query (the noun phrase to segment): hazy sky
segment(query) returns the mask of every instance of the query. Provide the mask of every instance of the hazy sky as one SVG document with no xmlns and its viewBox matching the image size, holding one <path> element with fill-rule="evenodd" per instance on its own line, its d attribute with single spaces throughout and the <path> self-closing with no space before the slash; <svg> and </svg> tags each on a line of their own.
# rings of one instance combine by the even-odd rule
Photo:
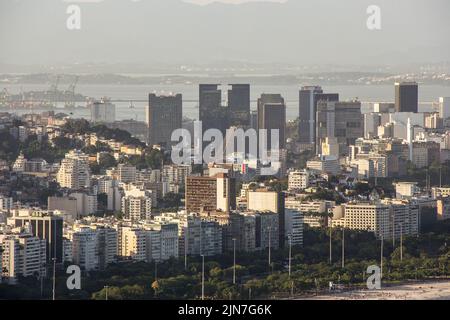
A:
<svg viewBox="0 0 450 320">
<path fill-rule="evenodd" d="M 450 0 L 309 0 L 267 1 L 219 0 L 226 3 L 249 2 L 237 5 L 214 3 L 207 5 L 195 5 L 179 0 L 105 0 L 98 3 L 80 3 L 82 11 L 82 30 L 70 32 L 66 27 L 66 9 L 69 4 L 61 0 L 0 0 L 0 64 L 24 64 L 55 65 L 92 62 L 97 63 L 202 63 L 227 60 L 292 63 L 301 65 L 320 64 L 391 65 L 413 62 L 440 62 L 450 59 L 450 43 L 448 33 L 450 29 Z M 370 4 L 380 5 L 382 12 L 382 31 L 369 31 L 366 26 L 367 15 L 366 10 Z M 192 0 L 199 4 L 206 4 L 210 0 Z"/>
<path fill-rule="evenodd" d="M 239 4 L 251 2 L 266 2 L 283 3 L 287 1 L 288 0 L 184 0 L 185 2 L 197 4 L 201 5 L 205 5 L 210 4 L 214 2 L 218 2 L 228 4 Z"/>
</svg>

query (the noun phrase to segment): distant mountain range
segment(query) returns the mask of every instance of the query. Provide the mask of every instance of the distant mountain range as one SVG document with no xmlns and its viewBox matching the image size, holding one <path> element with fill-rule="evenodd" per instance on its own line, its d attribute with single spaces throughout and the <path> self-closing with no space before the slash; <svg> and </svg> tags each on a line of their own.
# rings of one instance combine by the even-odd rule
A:
<svg viewBox="0 0 450 320">
<path fill-rule="evenodd" d="M 97 3 L 81 3 L 81 31 L 69 31 L 66 27 L 66 9 L 69 4 L 60 0 L 1 0 L 0 5 L 0 60 L 3 64 L 63 66 L 76 63 L 128 64 L 150 66 L 164 64 L 209 64 L 219 61 L 235 61 L 257 63 L 277 63 L 301 65 L 386 65 L 395 66 L 413 63 L 432 63 L 449 60 L 450 54 L 450 44 L 448 40 L 450 2 L 446 0 L 425 1 L 421 0 L 341 0 L 290 0 L 285 3 L 252 2 L 238 5 L 230 5 L 219 3 L 201 6 L 187 3 L 180 0 L 107 0 Z M 382 31 L 369 31 L 366 27 L 366 8 L 375 2 L 382 8 Z"/>
</svg>

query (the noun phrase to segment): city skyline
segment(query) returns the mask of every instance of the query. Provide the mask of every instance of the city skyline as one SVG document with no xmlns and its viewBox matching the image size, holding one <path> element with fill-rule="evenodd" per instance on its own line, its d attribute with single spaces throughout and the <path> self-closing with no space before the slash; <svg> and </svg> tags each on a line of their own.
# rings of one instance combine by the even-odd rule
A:
<svg viewBox="0 0 450 320">
<path fill-rule="evenodd" d="M 0 0 L 0 236 L 0 300 L 144 300 L 148 310 L 172 317 L 267 316 L 300 307 L 299 300 L 450 300 L 450 43 L 445 41 L 450 25 L 448 0 L 387 0 L 305 1 L 297 0 Z M 105 302 L 102 312 L 114 310 L 112 302 Z"/>
</svg>

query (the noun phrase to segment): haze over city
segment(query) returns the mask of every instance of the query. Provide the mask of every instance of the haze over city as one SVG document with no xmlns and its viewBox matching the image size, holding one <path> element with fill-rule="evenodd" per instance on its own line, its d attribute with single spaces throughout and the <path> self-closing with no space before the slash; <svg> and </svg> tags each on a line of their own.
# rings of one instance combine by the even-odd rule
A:
<svg viewBox="0 0 450 320">
<path fill-rule="evenodd" d="M 303 1 L 297 0 L 264 2 L 232 1 L 213 2 L 207 5 L 195 5 L 178 0 L 153 0 L 145 1 L 111 0 L 94 3 L 78 3 L 81 8 L 81 30 L 69 31 L 66 27 L 66 8 L 71 3 L 58 0 L 7 0 L 0 3 L 0 40 L 2 44 L 0 55 L 0 67 L 6 64 L 31 65 L 65 65 L 77 63 L 122 63 L 151 65 L 158 62 L 170 64 L 209 63 L 224 61 L 240 61 L 256 63 L 277 63 L 303 65 L 386 65 L 395 66 L 411 63 L 434 63 L 447 61 L 450 53 L 450 43 L 446 40 L 446 32 L 450 27 L 450 3 L 445 0 L 424 1 L 418 0 L 376 0 L 381 9 L 382 30 L 371 31 L 366 28 L 367 8 L 373 0 L 357 0 L 337 1 L 331 0 Z M 209 2 L 197 0 L 198 4 Z"/>
<path fill-rule="evenodd" d="M 450 1 L 441 0 L 0 0 L 0 311 L 14 310 L 23 317 L 26 310 L 36 314 L 36 303 L 27 309 L 28 300 L 105 300 L 104 305 L 88 304 L 104 316 L 109 312 L 136 316 L 139 305 L 114 304 L 113 300 L 143 300 L 143 315 L 200 319 L 277 316 L 283 311 L 299 317 L 307 315 L 308 300 L 450 300 L 450 44 L 448 40 Z M 363 320 L 370 309 L 359 312 L 335 305 L 329 308 L 314 304 L 311 312 L 353 315 Z M 93 314 L 82 305 L 59 312 L 47 303 L 56 316 Z M 20 299 L 20 304 L 4 308 L 3 303 Z M 403 317 L 415 307 L 401 305 Z"/>
</svg>

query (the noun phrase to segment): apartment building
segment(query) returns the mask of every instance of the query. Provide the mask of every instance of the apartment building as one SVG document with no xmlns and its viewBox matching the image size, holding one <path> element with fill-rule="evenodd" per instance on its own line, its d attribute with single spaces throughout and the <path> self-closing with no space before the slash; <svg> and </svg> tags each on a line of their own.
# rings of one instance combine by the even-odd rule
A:
<svg viewBox="0 0 450 320">
<path fill-rule="evenodd" d="M 289 191 L 296 190 L 301 190 L 305 189 L 309 187 L 309 172 L 306 170 L 297 170 L 289 172 L 288 179 L 288 189 Z"/>
<path fill-rule="evenodd" d="M 7 278 L 8 283 L 12 284 L 16 283 L 18 277 L 45 276 L 46 252 L 46 241 L 34 236 L 27 231 L 22 231 L 18 233 L 0 234 L 0 248 L 2 264 L 2 276 Z"/>
<path fill-rule="evenodd" d="M 57 181 L 62 188 L 77 189 L 86 188 L 90 187 L 90 180 L 89 157 L 82 152 L 73 150 L 66 154 L 64 159 L 61 161 L 61 165 L 59 170 L 57 174 Z"/>
</svg>

